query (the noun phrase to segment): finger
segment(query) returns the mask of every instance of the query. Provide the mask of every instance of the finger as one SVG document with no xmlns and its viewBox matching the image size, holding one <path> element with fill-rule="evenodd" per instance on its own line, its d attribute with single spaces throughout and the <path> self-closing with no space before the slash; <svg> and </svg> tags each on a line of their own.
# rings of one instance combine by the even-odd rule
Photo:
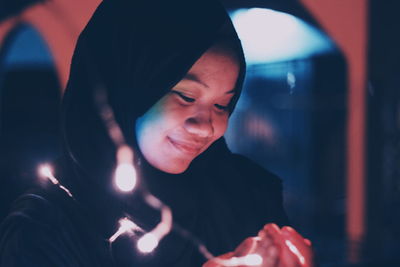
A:
<svg viewBox="0 0 400 267">
<path fill-rule="evenodd" d="M 261 230 L 259 232 L 259 237 L 262 237 L 267 234 L 268 229 L 272 227 L 275 228 L 277 228 L 279 231 L 279 228 L 276 224 L 272 223 L 267 223 L 269 224 L 265 224 Z"/>
<path fill-rule="evenodd" d="M 287 232 L 291 234 L 294 237 L 300 240 L 302 240 L 305 238 L 299 234 L 295 229 L 289 226 L 284 226 L 282 229 L 283 232 Z"/>
<path fill-rule="evenodd" d="M 278 232 L 280 232 L 280 228 L 274 223 L 271 223 L 264 225 L 263 230 L 266 230 L 267 231 L 272 229 Z"/>
<path fill-rule="evenodd" d="M 313 256 L 311 247 L 305 242 L 303 237 L 299 234 L 295 232 L 293 228 L 284 228 L 286 229 L 282 229 L 282 234 L 284 238 L 285 247 L 287 248 L 286 250 L 290 251 L 292 255 L 294 255 L 297 261 L 300 266 L 311 266 L 313 265 L 312 260 Z"/>
<path fill-rule="evenodd" d="M 204 265 L 203 263 L 202 267 L 224 267 L 218 264 L 218 263 L 213 260 L 209 260 L 211 261 L 207 261 Z"/>
<path fill-rule="evenodd" d="M 305 238 L 304 237 L 304 241 L 306 245 L 311 246 L 312 246 L 312 243 L 309 239 Z"/>
<path fill-rule="evenodd" d="M 256 249 L 260 240 L 260 238 L 258 237 L 250 237 L 246 239 L 235 249 L 234 254 L 234 255 L 238 257 L 253 253 Z"/>
<path fill-rule="evenodd" d="M 265 234 L 266 232 L 265 236 L 270 238 L 273 243 L 279 246 L 281 246 L 283 241 L 283 239 L 281 231 L 277 225 L 275 224 L 268 224 L 266 225 L 265 225 L 263 230 L 264 230 Z M 262 242 L 267 242 L 267 239 L 265 238 L 260 241 Z"/>
<path fill-rule="evenodd" d="M 265 253 L 258 253 L 263 255 L 260 255 L 263 259 L 262 267 L 276 267 L 279 259 L 280 249 L 275 246 L 272 246 L 267 249 L 266 249 Z"/>
<path fill-rule="evenodd" d="M 298 267 L 299 265 L 298 261 L 296 257 L 290 250 L 287 246 L 283 246 L 281 249 L 279 267 Z"/>
<path fill-rule="evenodd" d="M 307 239 L 306 239 L 302 236 L 294 229 L 292 227 L 286 226 L 282 228 L 282 235 L 286 240 L 288 236 L 289 237 L 290 237 L 295 246 L 301 248 L 299 249 L 305 250 L 309 249 L 311 245 L 311 241 Z"/>
<path fill-rule="evenodd" d="M 258 235 L 261 239 L 258 244 L 259 244 L 258 248 L 256 251 L 263 259 L 262 267 L 277 266 L 280 256 L 280 249 L 283 238 L 282 238 L 279 227 L 275 224 L 266 224 L 263 228 Z"/>
<path fill-rule="evenodd" d="M 223 266 L 219 264 L 219 260 L 223 260 L 231 258 L 233 256 L 233 252 L 228 252 L 230 253 L 227 253 L 212 259 L 206 262 L 202 267 L 223 267 Z"/>
<path fill-rule="evenodd" d="M 277 266 L 276 263 L 278 262 L 279 258 L 280 250 L 280 246 L 276 244 L 273 243 L 271 238 L 269 237 L 268 236 L 269 243 L 265 242 L 266 241 L 265 239 L 260 241 L 258 241 L 257 246 L 248 254 L 255 254 L 261 257 L 263 263 L 259 266 L 262 267 L 268 267 Z"/>
<path fill-rule="evenodd" d="M 218 256 L 218 258 L 223 259 L 228 259 L 234 256 L 234 253 L 233 252 L 230 252 L 226 253 L 220 256 Z"/>
<path fill-rule="evenodd" d="M 268 231 L 263 229 L 263 230 L 260 231 L 258 235 L 259 239 L 258 246 L 263 247 L 268 247 L 272 245 L 274 245 L 275 239 L 274 241 L 274 237 L 269 234 Z"/>
<path fill-rule="evenodd" d="M 277 226 L 275 224 L 271 223 L 267 224 L 265 224 L 262 229 L 258 232 L 258 236 L 261 238 L 263 238 L 268 235 L 268 229 L 273 225 Z"/>
</svg>

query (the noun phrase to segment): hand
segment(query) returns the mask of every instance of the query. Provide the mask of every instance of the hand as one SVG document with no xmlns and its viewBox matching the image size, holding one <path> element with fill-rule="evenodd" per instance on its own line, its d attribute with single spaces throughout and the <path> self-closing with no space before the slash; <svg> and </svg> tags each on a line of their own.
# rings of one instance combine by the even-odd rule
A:
<svg viewBox="0 0 400 267">
<path fill-rule="evenodd" d="M 292 228 L 287 226 L 280 229 L 276 224 L 268 224 L 259 232 L 257 237 L 250 237 L 243 241 L 234 251 L 215 258 L 207 262 L 203 267 L 247 266 L 270 267 L 312 267 L 313 265 L 312 259 L 313 255 L 310 241 L 304 238 Z M 234 260 L 243 259 L 247 255 L 259 255 L 262 259 L 262 264 L 256 265 L 236 264 Z"/>
<path fill-rule="evenodd" d="M 286 226 L 281 229 L 275 224 L 267 224 L 258 234 L 259 237 L 264 240 L 273 240 L 273 244 L 279 249 L 278 257 L 276 257 L 274 264 L 266 265 L 264 266 L 294 267 L 313 267 L 313 254 L 310 240 L 304 238 L 296 231 L 292 227 Z M 263 258 L 268 255 L 263 255 L 262 254 Z M 272 261 L 270 259 L 267 263 Z"/>
</svg>

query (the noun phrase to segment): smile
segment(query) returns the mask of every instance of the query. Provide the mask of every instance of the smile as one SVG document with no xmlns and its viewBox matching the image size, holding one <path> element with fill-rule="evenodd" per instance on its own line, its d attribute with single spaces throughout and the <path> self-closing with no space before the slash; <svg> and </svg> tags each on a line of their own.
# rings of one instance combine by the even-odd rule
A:
<svg viewBox="0 0 400 267">
<path fill-rule="evenodd" d="M 194 155 L 198 154 L 203 146 L 205 145 L 201 144 L 195 144 L 184 141 L 182 141 L 170 138 L 171 137 L 167 137 L 168 141 L 176 148 L 180 151 L 185 154 Z"/>
</svg>

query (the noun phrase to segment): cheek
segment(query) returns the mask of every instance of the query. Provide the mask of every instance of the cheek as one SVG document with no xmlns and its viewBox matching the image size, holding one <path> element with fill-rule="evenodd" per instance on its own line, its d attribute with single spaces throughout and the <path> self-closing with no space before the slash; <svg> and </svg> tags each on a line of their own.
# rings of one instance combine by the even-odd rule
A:
<svg viewBox="0 0 400 267">
<path fill-rule="evenodd" d="M 171 108 L 167 110 L 166 111 L 163 115 L 164 116 L 160 116 L 158 124 L 159 126 L 158 130 L 159 130 L 161 135 L 168 135 L 169 133 L 182 130 L 186 119 L 187 117 L 186 110 L 178 107 L 176 108 Z"/>
<path fill-rule="evenodd" d="M 138 119 L 138 124 L 144 135 L 148 134 L 152 135 L 156 135 L 164 131 L 170 122 L 170 117 L 168 107 L 168 100 L 164 97 L 147 111 L 143 116 Z"/>
</svg>

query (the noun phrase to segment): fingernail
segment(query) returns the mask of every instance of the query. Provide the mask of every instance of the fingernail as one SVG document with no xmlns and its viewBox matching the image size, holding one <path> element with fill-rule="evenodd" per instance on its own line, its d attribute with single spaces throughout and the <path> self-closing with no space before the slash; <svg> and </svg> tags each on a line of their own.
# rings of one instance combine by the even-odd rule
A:
<svg viewBox="0 0 400 267">
<path fill-rule="evenodd" d="M 258 237 L 263 238 L 267 235 L 266 231 L 263 229 L 258 232 Z"/>
<path fill-rule="evenodd" d="M 304 241 L 306 244 L 306 245 L 311 246 L 312 244 L 312 243 L 309 239 L 305 238 Z"/>
</svg>

